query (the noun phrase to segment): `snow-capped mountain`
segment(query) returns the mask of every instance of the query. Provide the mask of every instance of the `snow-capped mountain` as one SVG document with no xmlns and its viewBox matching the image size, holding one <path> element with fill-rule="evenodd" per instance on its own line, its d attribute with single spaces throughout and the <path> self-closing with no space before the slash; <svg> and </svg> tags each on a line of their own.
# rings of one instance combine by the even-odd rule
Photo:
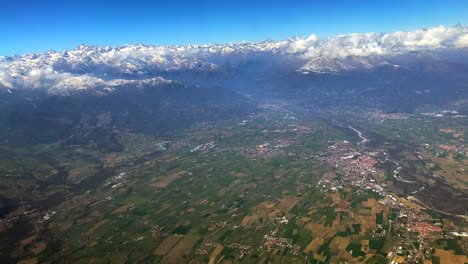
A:
<svg viewBox="0 0 468 264">
<path fill-rule="evenodd" d="M 439 27 L 408 32 L 353 34 L 321 39 L 314 35 L 305 38 L 296 37 L 281 41 L 246 42 L 225 44 L 169 46 L 131 45 L 107 47 L 81 45 L 73 50 L 0 57 L 0 126 L 9 128 L 1 131 L 0 140 L 25 144 L 32 142 L 55 142 L 60 139 L 71 144 L 86 144 L 91 141 L 110 151 L 119 150 L 114 135 L 117 130 L 164 133 L 170 129 L 186 127 L 196 123 L 242 116 L 258 111 L 257 104 L 265 100 L 291 98 L 315 109 L 325 109 L 329 107 L 359 107 L 402 112 L 411 112 L 423 105 L 441 105 L 468 98 L 468 27 L 457 26 L 452 28 Z M 103 125 L 102 116 L 106 117 Z"/>
<path fill-rule="evenodd" d="M 135 80 L 115 79 L 108 81 L 98 78 L 85 75 L 83 76 L 79 76 L 68 78 L 56 84 L 47 90 L 48 94 L 59 95 L 68 95 L 72 93 L 81 92 L 91 92 L 97 95 L 104 95 L 112 92 L 121 87 L 126 87 L 130 86 L 134 89 L 142 89 L 146 87 L 158 87 L 170 84 L 174 82 L 163 78 L 159 77 L 141 80 Z"/>
<path fill-rule="evenodd" d="M 111 93 L 119 81 L 134 80 L 135 85 L 146 79 L 152 80 L 156 77 L 165 76 L 170 72 L 211 72 L 215 73 L 239 68 L 254 61 L 261 61 L 261 67 L 270 67 L 283 64 L 291 71 L 300 71 L 304 73 L 336 73 L 355 70 L 371 70 L 383 67 L 404 67 L 418 64 L 422 58 L 426 59 L 429 53 L 437 60 L 449 60 L 458 63 L 466 63 L 466 56 L 468 44 L 468 28 L 463 26 L 441 27 L 406 32 L 351 34 L 322 39 L 312 35 L 306 38 L 296 37 L 281 41 L 267 41 L 255 43 L 240 43 L 205 45 L 165 46 L 129 45 L 110 47 L 103 47 L 80 45 L 76 49 L 59 52 L 54 51 L 10 57 L 0 57 L 0 88 L 12 90 L 17 89 L 43 89 L 53 94 L 67 94 L 72 90 L 95 89 L 99 93 Z M 445 52 L 459 52 L 466 55 L 449 57 Z"/>
</svg>

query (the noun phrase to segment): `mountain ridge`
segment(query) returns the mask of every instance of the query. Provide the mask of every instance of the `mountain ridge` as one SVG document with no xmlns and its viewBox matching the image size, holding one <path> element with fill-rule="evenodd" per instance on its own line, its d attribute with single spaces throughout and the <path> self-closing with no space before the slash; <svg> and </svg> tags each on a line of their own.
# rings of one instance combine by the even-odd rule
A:
<svg viewBox="0 0 468 264">
<path fill-rule="evenodd" d="M 306 74 L 315 73 L 337 73 L 358 70 L 373 70 L 383 67 L 398 68 L 413 67 L 422 61 L 421 55 L 428 54 L 438 60 L 466 64 L 460 57 L 467 57 L 468 37 L 468 28 L 460 25 L 453 27 L 438 27 L 409 31 L 401 31 L 389 33 L 372 33 L 340 35 L 320 40 L 315 34 L 306 38 L 296 37 L 281 41 L 248 42 L 206 45 L 157 46 L 140 44 L 115 46 L 116 47 L 81 45 L 74 49 L 60 52 L 53 51 L 5 57 L 0 57 L 0 87 L 11 90 L 20 89 L 50 89 L 57 90 L 61 83 L 73 82 L 79 76 L 83 79 L 98 78 L 105 82 L 114 79 L 140 80 L 161 77 L 165 78 L 170 72 L 218 73 L 240 68 L 254 61 L 260 63 L 260 67 L 281 67 Z M 462 56 L 447 56 L 449 52 L 460 54 Z M 408 54 L 406 60 L 401 59 Z M 82 83 L 87 88 L 87 82 Z"/>
</svg>

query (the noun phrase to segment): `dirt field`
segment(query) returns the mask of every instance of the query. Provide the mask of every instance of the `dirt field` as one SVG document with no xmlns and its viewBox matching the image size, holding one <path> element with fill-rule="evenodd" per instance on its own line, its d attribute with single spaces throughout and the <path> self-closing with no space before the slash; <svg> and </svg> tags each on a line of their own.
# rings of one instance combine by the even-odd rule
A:
<svg viewBox="0 0 468 264">
<path fill-rule="evenodd" d="M 361 234 L 365 234 L 366 230 L 375 230 L 376 228 L 376 219 L 375 215 L 371 215 L 373 216 L 358 216 L 359 220 L 359 222 L 361 225 Z"/>
<path fill-rule="evenodd" d="M 341 208 L 348 209 L 350 205 L 349 202 L 344 199 L 341 198 L 339 193 L 335 193 L 330 195 L 331 199 L 332 197 L 333 203 L 334 203 L 336 207 Z"/>
<path fill-rule="evenodd" d="M 244 226 L 249 226 L 251 222 L 251 216 L 245 216 L 241 222 L 241 224 L 239 225 Z"/>
<path fill-rule="evenodd" d="M 361 205 L 361 208 L 358 212 L 358 223 L 361 224 L 361 233 L 364 234 L 366 229 L 369 230 L 374 230 L 376 227 L 376 213 L 380 213 L 382 209 L 379 205 L 376 199 L 371 198 L 366 201 L 361 202 L 360 207 Z"/>
<path fill-rule="evenodd" d="M 282 211 L 278 209 L 274 209 L 267 214 L 269 220 L 274 221 L 279 214 L 283 212 Z"/>
<path fill-rule="evenodd" d="M 105 155 L 101 160 L 103 163 L 103 167 L 114 167 L 120 163 L 124 162 L 129 159 L 128 158 L 127 155 L 111 154 L 107 154 L 109 155 Z"/>
<path fill-rule="evenodd" d="M 158 255 L 163 256 L 167 254 L 182 238 L 183 237 L 179 236 L 172 235 L 168 237 L 155 249 L 156 250 L 152 253 L 155 255 Z"/>
<path fill-rule="evenodd" d="M 190 236 L 184 236 L 169 252 L 164 259 L 166 262 L 171 263 L 178 263 L 180 259 L 190 252 L 199 239 L 198 237 Z"/>
<path fill-rule="evenodd" d="M 37 237 L 37 235 L 32 235 L 34 236 L 31 236 L 27 238 L 20 241 L 20 246 L 23 250 L 24 248 L 24 247 L 28 245 L 34 241 Z"/>
<path fill-rule="evenodd" d="M 304 225 L 310 221 L 311 219 L 310 217 L 304 216 L 300 218 L 297 222 L 298 225 Z"/>
<path fill-rule="evenodd" d="M 249 226 L 253 224 L 257 224 L 259 221 L 259 216 L 255 214 L 251 216 L 245 216 L 241 222 L 240 226 Z"/>
<path fill-rule="evenodd" d="M 249 176 L 245 173 L 241 172 L 232 172 L 231 174 L 237 177 L 244 177 Z"/>
<path fill-rule="evenodd" d="M 351 240 L 347 237 L 340 237 L 338 236 L 334 238 L 331 244 L 332 246 L 332 247 L 336 248 L 340 250 L 345 250 L 350 241 Z"/>
<path fill-rule="evenodd" d="M 350 261 L 347 263 L 356 263 L 352 261 L 354 260 L 354 259 L 350 253 L 343 249 L 344 250 L 339 250 L 337 255 L 332 257 L 330 260 L 330 263 L 344 263 L 343 260 L 344 259 L 346 259 Z M 361 263 L 365 263 L 364 261 Z"/>
<path fill-rule="evenodd" d="M 305 253 L 312 252 L 316 252 L 321 245 L 323 244 L 326 239 L 332 237 L 336 232 L 335 228 L 326 227 L 321 224 L 317 223 L 308 223 L 304 226 L 313 233 L 313 237 L 314 237 L 312 240 L 304 250 Z M 337 240 L 338 244 L 341 241 Z"/>
<path fill-rule="evenodd" d="M 447 218 L 443 218 L 442 221 L 443 225 L 441 226 L 443 226 L 443 230 L 446 231 L 456 230 L 456 226 L 453 222 L 453 221 Z"/>
<path fill-rule="evenodd" d="M 362 216 L 371 216 L 372 214 L 372 210 L 368 208 L 362 208 L 358 210 L 358 214 Z"/>
<path fill-rule="evenodd" d="M 163 177 L 159 177 L 155 179 L 151 185 L 151 186 L 159 188 L 164 188 L 171 183 L 176 180 L 180 178 L 188 172 L 181 170 L 183 171 L 179 171 L 168 176 Z"/>
<path fill-rule="evenodd" d="M 290 196 L 286 196 L 284 197 L 283 197 L 280 203 L 277 207 L 281 212 L 285 214 L 289 212 L 298 202 L 300 199 L 296 197 Z"/>
<path fill-rule="evenodd" d="M 101 226 L 106 224 L 106 223 L 110 222 L 109 220 L 105 219 L 103 220 L 102 220 L 97 223 L 90 229 L 84 234 L 87 236 L 88 236 L 95 230 Z"/>
<path fill-rule="evenodd" d="M 324 243 L 324 239 L 320 237 L 316 237 L 318 238 L 313 239 L 304 250 L 305 253 L 314 252 L 316 252 L 320 246 Z"/>
<path fill-rule="evenodd" d="M 83 175 L 92 175 L 97 172 L 97 167 L 89 166 L 82 166 L 84 167 L 79 167 L 68 170 L 68 175 L 67 180 L 68 180 L 74 183 L 78 183 L 87 177 Z"/>
<path fill-rule="evenodd" d="M 434 162 L 439 165 L 442 170 L 435 171 L 434 174 L 439 177 L 441 177 L 451 185 L 457 188 L 464 190 L 468 190 L 468 181 L 465 173 L 463 173 L 461 169 L 468 170 L 468 160 L 466 159 L 460 163 L 453 159 L 453 155 L 449 154 L 446 158 L 434 158 Z"/>
<path fill-rule="evenodd" d="M 171 162 L 175 161 L 179 159 L 180 158 L 176 156 L 172 156 L 168 155 L 169 156 L 164 156 L 164 161 L 167 162 Z"/>
<path fill-rule="evenodd" d="M 274 208 L 276 204 L 273 202 L 264 202 L 260 203 L 257 207 L 257 208 L 259 211 L 263 211 Z"/>
<path fill-rule="evenodd" d="M 279 203 L 278 206 L 276 203 L 272 202 L 268 202 L 264 201 L 266 202 L 262 202 L 255 207 L 255 211 L 254 212 L 260 217 L 267 218 L 272 221 L 274 221 L 276 219 L 277 215 L 281 213 L 282 212 L 279 208 L 278 210 Z"/>
<path fill-rule="evenodd" d="M 399 198 L 400 202 L 409 207 L 415 209 L 422 210 L 426 209 L 424 207 L 412 202 L 407 200 L 407 199 L 401 197 Z"/>
<path fill-rule="evenodd" d="M 35 264 L 39 263 L 37 258 L 33 258 L 25 260 L 18 262 L 16 263 L 18 264 Z"/>
<path fill-rule="evenodd" d="M 58 226 L 60 231 L 65 231 L 71 228 L 72 226 L 73 228 L 73 222 L 70 221 L 70 222 L 59 223 L 57 226 Z"/>
<path fill-rule="evenodd" d="M 376 199 L 371 198 L 366 201 L 365 201 L 360 204 L 364 207 L 368 207 L 372 209 L 371 214 L 375 214 L 380 212 L 382 208 L 381 208 Z"/>
<path fill-rule="evenodd" d="M 361 244 L 362 246 L 361 250 L 367 253 L 368 253 L 369 249 L 369 240 L 361 240 Z"/>
<path fill-rule="evenodd" d="M 127 263 L 129 253 L 125 251 L 120 251 L 113 253 L 110 257 L 110 263 L 117 264 L 123 264 Z"/>
<path fill-rule="evenodd" d="M 46 249 L 47 245 L 45 242 L 39 242 L 34 245 L 34 246 L 31 250 L 32 253 L 36 255 L 40 253 Z"/>
<path fill-rule="evenodd" d="M 463 131 L 458 132 L 452 129 L 448 128 L 443 128 L 438 131 L 445 133 L 454 135 L 452 136 L 456 138 L 458 138 L 456 139 L 463 137 L 464 134 Z"/>
<path fill-rule="evenodd" d="M 117 214 L 126 212 L 130 207 L 130 205 L 125 205 L 123 206 L 122 206 L 118 208 L 111 213 L 116 214 Z"/>
<path fill-rule="evenodd" d="M 215 264 L 215 261 L 217 257 L 221 252 L 223 250 L 223 246 L 219 245 L 217 245 L 215 249 L 212 253 L 210 257 L 209 264 Z"/>
<path fill-rule="evenodd" d="M 392 259 L 392 261 L 396 261 L 398 263 L 403 263 L 405 260 L 406 259 L 402 256 L 394 256 Z M 442 262 L 440 263 L 444 263 L 446 262 Z"/>
<path fill-rule="evenodd" d="M 337 232 L 341 232 L 346 230 L 346 224 L 342 222 L 339 215 L 338 214 L 332 224 L 332 228 Z"/>
<path fill-rule="evenodd" d="M 440 263 L 462 264 L 463 264 L 468 262 L 468 257 L 464 255 L 454 255 L 454 252 L 452 251 L 443 250 L 439 249 L 436 249 L 435 256 L 441 257 L 440 258 Z"/>
</svg>

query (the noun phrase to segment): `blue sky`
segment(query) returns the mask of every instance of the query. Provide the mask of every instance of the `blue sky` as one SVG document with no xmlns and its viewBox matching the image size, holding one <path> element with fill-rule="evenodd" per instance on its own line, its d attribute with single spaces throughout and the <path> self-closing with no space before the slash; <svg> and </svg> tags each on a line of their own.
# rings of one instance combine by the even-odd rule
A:
<svg viewBox="0 0 468 264">
<path fill-rule="evenodd" d="M 457 23 L 468 25 L 468 1 L 396 0 L 362 0 L 294 1 L 290 0 L 278 1 L 233 0 L 229 1 L 200 0 L 196 1 L 169 0 L 165 1 L 148 1 L 134 0 L 128 1 L 70 0 L 57 1 L 39 0 L 1 0 L 0 7 L 0 55 L 22 54 L 41 51 L 72 49 L 82 43 L 93 45 L 114 45 L 138 43 L 159 45 L 163 44 L 216 43 L 247 41 L 259 41 L 267 39 L 280 40 L 293 35 L 307 36 L 313 34 L 324 37 L 340 34 L 363 32 L 384 32 L 400 30 L 411 30 L 442 25 L 451 26 Z"/>
</svg>

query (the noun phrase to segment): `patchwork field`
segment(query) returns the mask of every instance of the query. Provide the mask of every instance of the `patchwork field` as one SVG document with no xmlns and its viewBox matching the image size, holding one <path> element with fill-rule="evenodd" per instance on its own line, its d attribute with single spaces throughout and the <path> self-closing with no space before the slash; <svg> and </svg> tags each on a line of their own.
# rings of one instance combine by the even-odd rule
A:
<svg viewBox="0 0 468 264">
<path fill-rule="evenodd" d="M 152 136 L 127 132 L 119 134 L 118 140 L 124 147 L 124 151 L 113 153 L 100 153 L 91 147 L 63 148 L 54 145 L 44 146 L 38 153 L 53 153 L 62 163 L 45 165 L 33 159 L 25 170 L 39 169 L 34 175 L 50 174 L 52 184 L 40 185 L 36 178 L 29 184 L 34 203 L 44 205 L 43 209 L 33 211 L 26 205 L 14 215 L 18 220 L 26 216 L 30 224 L 10 234 L 10 238 L 22 238 L 8 251 L 24 263 L 80 263 L 86 257 L 93 263 L 217 263 L 387 263 L 386 255 L 390 252 L 398 259 L 409 253 L 424 259 L 417 247 L 431 245 L 443 235 L 436 232 L 420 235 L 418 228 L 449 231 L 464 230 L 467 224 L 458 218 L 432 211 L 416 200 L 422 186 L 403 185 L 393 174 L 398 167 L 387 160 L 395 159 L 406 168 L 406 181 L 415 181 L 418 176 L 426 186 L 436 185 L 438 178 L 423 179 L 428 165 L 421 163 L 411 149 L 390 149 L 383 143 L 377 147 L 359 145 L 354 131 L 338 126 L 327 119 L 313 118 L 302 113 L 284 112 L 263 112 L 251 116 L 245 120 L 228 120 L 223 123 L 205 123 L 166 135 Z M 465 255 L 453 254 L 446 247 L 457 245 L 462 250 L 463 241 L 453 239 L 445 245 L 443 241 L 433 253 L 429 250 L 430 259 L 438 260 L 442 263 L 463 263 L 466 259 Z M 35 188 L 46 188 L 47 197 L 37 197 Z M 0 165 L 7 172 L 14 167 L 1 160 Z M 454 158 L 449 154 L 446 158 L 440 157 L 433 164 Z M 441 163 L 440 168 L 447 173 L 452 169 Z M 67 158 L 80 166 L 75 168 L 68 163 Z M 10 223 L 2 221 L 2 228 L 8 229 Z M 326 157 L 331 162 L 322 162 Z M 394 156 L 384 156 L 388 152 Z"/>
</svg>

